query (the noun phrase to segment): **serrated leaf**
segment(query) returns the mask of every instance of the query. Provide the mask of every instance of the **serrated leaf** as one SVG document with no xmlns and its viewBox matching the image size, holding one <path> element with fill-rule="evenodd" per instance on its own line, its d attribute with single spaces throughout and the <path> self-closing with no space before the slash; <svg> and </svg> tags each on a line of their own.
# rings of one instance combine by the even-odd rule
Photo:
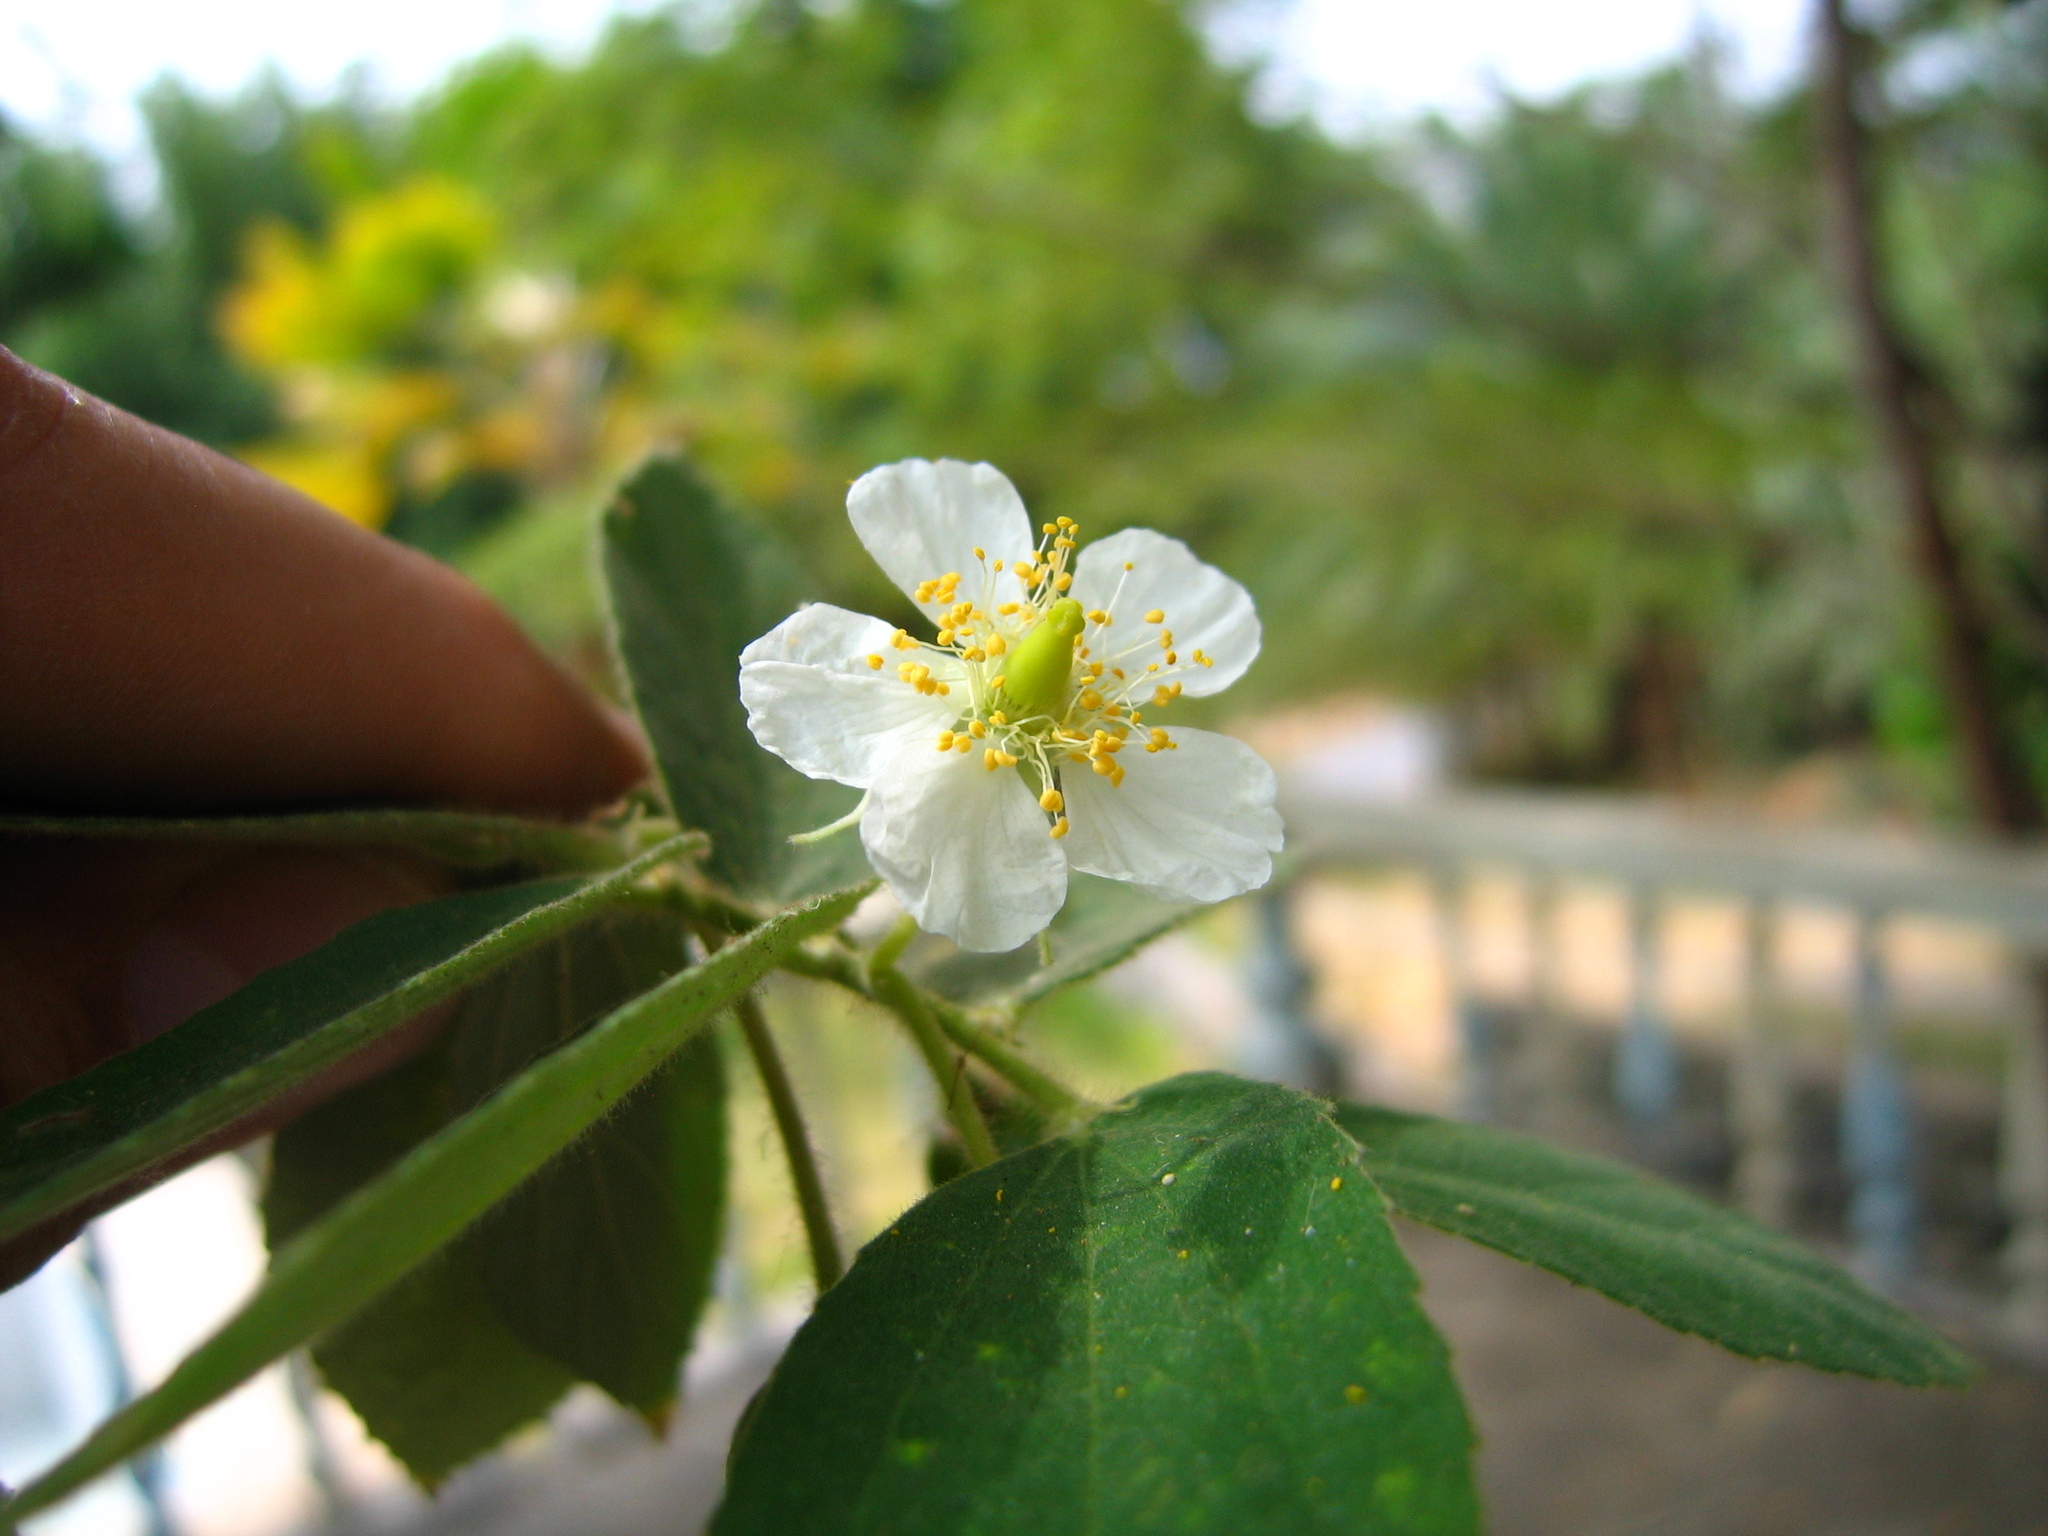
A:
<svg viewBox="0 0 2048 1536">
<path fill-rule="evenodd" d="M 505 1327 L 526 1345 L 644 1413 L 660 1413 L 673 1402 L 684 1355 L 710 1288 L 725 1190 L 725 1078 L 716 1035 L 702 1032 L 600 1124 L 495 1207 L 465 1241 L 481 1286 Z M 514 963 L 466 999 L 451 1038 L 454 1093 L 459 1106 L 479 1102 L 525 1066 L 688 963 L 678 923 L 665 914 L 613 913 Z"/>
<path fill-rule="evenodd" d="M 843 922 L 869 888 L 860 886 L 779 914 L 723 946 L 705 961 L 612 1013 L 598 1025 L 549 1056 L 358 1191 L 274 1255 L 271 1271 L 251 1299 L 156 1386 L 102 1423 L 82 1444 L 0 1507 L 0 1523 L 22 1520 L 132 1456 L 281 1356 L 347 1320 L 431 1255 L 606 1114 L 708 1022 L 804 941 Z"/>
<path fill-rule="evenodd" d="M 345 930 L 319 950 L 262 974 L 237 993 L 153 1040 L 0 1112 L 0 1239 L 13 1237 L 91 1198 L 142 1180 L 154 1168 L 346 1057 L 530 947 L 587 919 L 650 869 L 675 857 L 687 843 L 678 838 L 595 880 L 564 877 L 460 895 L 378 914 Z"/>
<path fill-rule="evenodd" d="M 392 1451 L 417 1480 L 429 1486 L 547 1412 L 574 1381 L 570 1371 L 526 1347 L 497 1319 L 464 1244 L 452 1244 L 315 1344 L 312 1359 L 327 1383 L 347 1400 L 371 1434 Z M 262 1205 L 268 1242 L 274 1251 L 445 1124 L 453 1107 L 448 1050 L 443 1044 L 317 1107 L 282 1130 L 273 1141 L 270 1172 Z"/>
<path fill-rule="evenodd" d="M 752 740 L 738 693 L 739 652 L 800 606 L 804 586 L 762 531 L 725 505 L 693 469 L 676 458 L 654 458 L 624 483 L 602 519 L 601 563 L 614 643 L 672 810 L 682 824 L 707 831 L 713 841 L 706 871 L 742 895 L 780 898 L 847 885 L 869 873 L 857 838 L 846 836 L 797 850 L 786 837 L 835 820 L 854 804 L 858 792 L 800 776 Z"/>
<path fill-rule="evenodd" d="M 455 867 L 478 869 L 522 868 L 543 871 L 597 871 L 617 866 L 630 852 L 620 834 L 607 828 L 500 815 L 428 810 L 370 809 L 281 815 L 204 818 L 168 818 L 0 816 L 0 835 L 54 836 L 141 841 L 197 841 L 283 845 L 346 845 L 396 847 L 418 852 Z"/>
<path fill-rule="evenodd" d="M 1393 1239 L 1379 1194 L 1358 1171 L 1355 1148 L 1312 1100 L 1281 1088 L 1203 1073 L 1149 1088 L 1074 1133 L 945 1184 L 873 1241 L 796 1337 L 733 1448 L 726 1499 L 711 1527 L 720 1536 L 959 1536 L 1036 1536 L 1053 1531 L 1293 1536 L 1313 1531 L 1456 1535 L 1477 1530 L 1467 1424 L 1442 1344 L 1415 1302 L 1416 1281 Z"/>
<path fill-rule="evenodd" d="M 1338 1106 L 1336 1119 L 1359 1143 L 1366 1166 L 1397 1212 L 1557 1273 L 1683 1332 L 1697 1334 L 1743 1356 L 1783 1360 L 1912 1385 L 1962 1385 L 1976 1374 L 1970 1361 L 1923 1324 L 1790 1239 L 1666 1183 L 1612 1162 L 1492 1128 L 1350 1104 Z"/>
<path fill-rule="evenodd" d="M 1141 947 L 1182 924 L 1202 909 L 1201 903 L 1162 900 L 1115 881 L 1076 872 L 1070 876 L 1067 900 L 1045 936 L 1052 960 L 1046 964 L 1037 939 L 1009 952 L 984 955 L 962 950 L 939 938 L 922 936 L 903 963 L 904 972 L 938 994 L 962 1005 L 1027 1004 L 1068 985 L 1092 978 L 1127 959 Z"/>
</svg>

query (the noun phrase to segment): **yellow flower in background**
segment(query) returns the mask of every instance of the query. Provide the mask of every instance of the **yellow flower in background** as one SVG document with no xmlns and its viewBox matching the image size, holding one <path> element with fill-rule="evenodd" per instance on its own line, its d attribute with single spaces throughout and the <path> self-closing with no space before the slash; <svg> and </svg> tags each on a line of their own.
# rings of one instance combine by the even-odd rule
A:
<svg viewBox="0 0 2048 1536">
<path fill-rule="evenodd" d="M 307 445 L 277 444 L 260 445 L 241 451 L 239 457 L 254 468 L 293 487 L 358 525 L 375 530 L 389 517 L 391 503 L 385 482 L 373 457 L 359 444 Z"/>
</svg>

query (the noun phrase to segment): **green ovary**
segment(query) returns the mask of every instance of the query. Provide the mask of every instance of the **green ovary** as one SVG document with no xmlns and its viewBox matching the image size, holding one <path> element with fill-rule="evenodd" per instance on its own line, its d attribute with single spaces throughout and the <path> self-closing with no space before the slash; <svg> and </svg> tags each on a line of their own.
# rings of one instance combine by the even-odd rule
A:
<svg viewBox="0 0 2048 1536">
<path fill-rule="evenodd" d="M 1019 720 L 1037 717 L 1058 718 L 1064 709 L 1073 666 L 1073 644 L 1086 624 L 1080 602 L 1064 597 L 1053 604 L 1038 624 L 1027 634 L 1006 660 L 1003 692 Z"/>
</svg>

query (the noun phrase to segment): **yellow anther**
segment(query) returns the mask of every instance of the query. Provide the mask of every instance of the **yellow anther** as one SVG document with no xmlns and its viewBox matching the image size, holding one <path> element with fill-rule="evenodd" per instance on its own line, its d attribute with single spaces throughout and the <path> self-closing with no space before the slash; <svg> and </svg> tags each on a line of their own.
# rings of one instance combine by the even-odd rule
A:
<svg viewBox="0 0 2048 1536">
<path fill-rule="evenodd" d="M 953 643 L 954 631 L 950 629 L 940 629 L 937 638 L 937 643 L 942 646 L 949 646 Z"/>
<path fill-rule="evenodd" d="M 1163 623 L 1165 616 L 1163 610 L 1155 608 L 1147 612 L 1144 617 L 1145 623 L 1156 624 Z"/>
<path fill-rule="evenodd" d="M 1125 771 L 1119 766 L 1112 763 L 1111 781 L 1112 787 L 1120 788 L 1125 776 Z"/>
<path fill-rule="evenodd" d="M 910 649 L 915 647 L 916 643 L 903 629 L 899 628 L 894 632 L 891 643 L 892 647 L 896 649 Z"/>
<path fill-rule="evenodd" d="M 987 729 L 983 722 L 979 720 L 970 721 L 968 729 L 972 737 L 976 739 L 984 738 L 987 733 Z"/>
<path fill-rule="evenodd" d="M 871 669 L 879 670 L 884 665 L 884 658 L 878 654 L 870 654 L 865 658 Z"/>
<path fill-rule="evenodd" d="M 1088 755 L 1080 752 L 1070 752 L 1067 755 L 1070 761 L 1076 763 L 1085 763 L 1091 760 Z"/>
<path fill-rule="evenodd" d="M 1099 775 L 1106 777 L 1112 776 L 1116 770 L 1116 765 L 1109 757 L 1098 757 L 1093 760 L 1094 771 Z"/>
<path fill-rule="evenodd" d="M 1128 561 L 1123 563 L 1123 569 L 1127 572 L 1134 571 L 1134 563 Z"/>
<path fill-rule="evenodd" d="M 1091 689 L 1084 689 L 1078 696 L 1078 702 L 1083 709 L 1092 710 L 1101 708 L 1104 701 L 1100 694 Z"/>
<path fill-rule="evenodd" d="M 1106 610 L 1096 609 L 1088 612 L 1087 617 L 1091 623 L 1107 626 L 1112 622 L 1111 616 Z"/>
<path fill-rule="evenodd" d="M 1006 714 L 1001 711 L 993 711 L 989 717 L 989 723 L 998 726 L 1002 726 L 1008 723 Z M 994 686 L 1000 686 L 1003 681 L 1000 677 L 994 680 Z"/>
<path fill-rule="evenodd" d="M 1006 675 L 1000 674 L 990 680 L 990 690 L 1001 689 L 1007 680 Z M 998 723 L 1004 723 L 1004 717 L 1000 712 L 991 716 L 992 720 Z"/>
<path fill-rule="evenodd" d="M 1063 795 L 1056 789 L 1047 789 L 1041 796 L 1039 802 L 1042 809 L 1049 813 L 1058 813 L 1063 809 L 1064 803 Z"/>
<path fill-rule="evenodd" d="M 999 605 L 997 610 L 999 614 L 1006 616 L 1016 614 L 1019 610 L 1019 604 L 1011 602 Z"/>
<path fill-rule="evenodd" d="M 1161 684 L 1155 688 L 1152 701 L 1154 707 L 1164 707 L 1172 702 L 1175 695 L 1175 689 L 1170 685 Z"/>
<path fill-rule="evenodd" d="M 1161 648 L 1169 650 L 1173 648 L 1174 642 L 1172 632 L 1163 628 L 1158 638 Z"/>
<path fill-rule="evenodd" d="M 972 742 L 970 737 L 965 733 L 961 733 L 955 740 L 955 749 L 961 753 L 965 753 L 971 750 Z"/>
<path fill-rule="evenodd" d="M 987 748 L 984 752 L 984 767 L 992 772 L 1000 766 L 1000 754 L 993 748 Z"/>
<path fill-rule="evenodd" d="M 1199 649 L 1192 653 L 1193 659 L 1197 664 L 1206 668 L 1213 666 L 1213 661 Z"/>
<path fill-rule="evenodd" d="M 1062 572 L 1054 583 L 1055 588 L 1062 593 L 1067 592 L 1073 583 L 1073 574 Z"/>
<path fill-rule="evenodd" d="M 987 652 L 979 647 L 971 647 L 964 653 L 967 660 L 977 663 L 987 660 Z"/>
<path fill-rule="evenodd" d="M 986 558 L 984 550 L 980 547 L 975 547 L 972 552 L 977 560 L 981 560 Z"/>
<path fill-rule="evenodd" d="M 1159 663 L 1149 663 L 1146 668 L 1147 674 L 1159 671 Z"/>
<path fill-rule="evenodd" d="M 1122 711 L 1121 705 L 1114 703 L 1110 703 L 1103 707 L 1104 715 L 1111 718 L 1121 717 Z"/>
<path fill-rule="evenodd" d="M 1000 634 L 994 634 L 989 637 L 983 649 L 987 659 L 1003 655 L 1008 647 L 1007 639 Z M 977 660 L 986 659 L 982 656 L 976 656 Z"/>
<path fill-rule="evenodd" d="M 1111 736 L 1100 744 L 1100 748 L 1103 753 L 1113 754 L 1119 751 L 1124 744 L 1123 738 L 1119 736 Z"/>
<path fill-rule="evenodd" d="M 1068 550 L 1076 547 L 1072 538 L 1061 537 L 1055 539 L 1053 547 L 1057 550 Z"/>
<path fill-rule="evenodd" d="M 1048 522 L 1042 525 L 1042 532 L 1047 535 L 1055 534 L 1058 530 L 1056 524 Z"/>
<path fill-rule="evenodd" d="M 1164 729 L 1155 727 L 1150 730 L 1150 737 L 1145 750 L 1149 753 L 1172 749 L 1175 745 Z"/>
<path fill-rule="evenodd" d="M 1001 766 L 1010 767 L 1017 765 L 1018 760 L 1016 756 L 1006 751 L 1000 751 L 997 755 Z"/>
<path fill-rule="evenodd" d="M 949 751 L 953 748 L 955 740 L 955 733 L 949 730 L 940 733 L 937 743 L 937 750 L 941 752 Z"/>
<path fill-rule="evenodd" d="M 935 691 L 941 696 L 946 696 L 950 694 L 950 689 L 949 685 L 943 682 L 934 683 Z"/>
<path fill-rule="evenodd" d="M 1089 664 L 1085 670 L 1087 676 L 1093 679 L 1098 679 L 1102 676 L 1105 669 L 1104 664 L 1099 661 L 1094 661 Z"/>
<path fill-rule="evenodd" d="M 1126 675 L 1122 669 L 1118 668 L 1111 668 L 1112 675 L 1120 680 L 1124 679 Z"/>
<path fill-rule="evenodd" d="M 993 571 L 999 574 L 1005 569 L 1006 562 L 1002 560 L 997 560 L 992 567 Z"/>
<path fill-rule="evenodd" d="M 1052 839 L 1057 840 L 1067 835 L 1069 828 L 1069 822 L 1065 816 L 1060 816 L 1050 830 L 1049 835 Z"/>
<path fill-rule="evenodd" d="M 1077 525 L 1071 518 L 1065 517 L 1058 517 L 1055 521 L 1057 527 L 1062 530 L 1073 530 Z"/>
<path fill-rule="evenodd" d="M 1177 653 L 1169 650 L 1166 654 L 1166 661 L 1168 665 L 1173 665 L 1177 664 L 1178 658 Z"/>
<path fill-rule="evenodd" d="M 1023 585 L 1027 587 L 1031 586 L 1034 580 L 1035 572 L 1020 564 L 1014 569 L 1014 573 Z"/>
</svg>

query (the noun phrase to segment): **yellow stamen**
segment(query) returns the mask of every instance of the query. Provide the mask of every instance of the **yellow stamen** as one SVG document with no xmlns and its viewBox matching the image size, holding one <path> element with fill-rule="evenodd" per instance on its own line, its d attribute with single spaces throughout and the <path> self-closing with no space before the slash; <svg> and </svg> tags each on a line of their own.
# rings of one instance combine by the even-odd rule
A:
<svg viewBox="0 0 2048 1536">
<path fill-rule="evenodd" d="M 1163 622 L 1165 616 L 1162 609 L 1148 610 L 1144 617 L 1145 622 L 1151 624 L 1158 624 Z"/>
<path fill-rule="evenodd" d="M 878 654 L 871 654 L 866 657 L 867 664 L 872 668 L 878 670 L 884 665 L 884 658 Z"/>
<path fill-rule="evenodd" d="M 1065 593 L 1071 587 L 1073 580 L 1072 573 L 1061 573 L 1054 584 L 1058 592 Z"/>
<path fill-rule="evenodd" d="M 981 560 L 986 558 L 984 549 L 975 546 L 973 553 L 977 560 Z"/>
<path fill-rule="evenodd" d="M 1008 723 L 1006 714 L 1001 711 L 993 711 L 989 717 L 989 723 L 998 726 L 1002 726 Z M 993 681 L 995 686 L 1000 686 L 1003 680 L 999 677 Z"/>
<path fill-rule="evenodd" d="M 984 753 L 984 767 L 991 772 L 997 769 L 1000 764 L 1000 755 L 994 748 L 987 748 Z"/>
<path fill-rule="evenodd" d="M 1000 634 L 994 634 L 989 637 L 984 648 L 985 656 L 989 658 L 1001 656 L 1007 649 L 1007 640 Z M 985 659 L 981 656 L 976 656 L 976 660 Z"/>
<path fill-rule="evenodd" d="M 987 729 L 983 722 L 979 720 L 975 720 L 969 723 L 968 731 L 974 739 L 980 739 L 986 737 Z"/>
<path fill-rule="evenodd" d="M 1106 626 L 1112 622 L 1111 614 L 1103 610 L 1097 609 L 1088 612 L 1087 617 L 1091 623 Z"/>
<path fill-rule="evenodd" d="M 1067 835 L 1069 828 L 1069 822 L 1065 816 L 1060 816 L 1050 830 L 1049 835 L 1052 839 L 1057 840 Z"/>
<path fill-rule="evenodd" d="M 942 646 L 950 646 L 954 639 L 954 631 L 950 629 L 942 629 L 938 632 L 937 643 Z"/>
<path fill-rule="evenodd" d="M 948 730 L 941 733 L 937 742 L 937 750 L 943 752 L 949 751 L 954 747 L 955 735 L 952 731 Z"/>
<path fill-rule="evenodd" d="M 1042 809 L 1049 813 L 1056 813 L 1062 811 L 1064 804 L 1063 794 L 1056 789 L 1047 789 L 1041 796 L 1039 802 Z"/>
</svg>

